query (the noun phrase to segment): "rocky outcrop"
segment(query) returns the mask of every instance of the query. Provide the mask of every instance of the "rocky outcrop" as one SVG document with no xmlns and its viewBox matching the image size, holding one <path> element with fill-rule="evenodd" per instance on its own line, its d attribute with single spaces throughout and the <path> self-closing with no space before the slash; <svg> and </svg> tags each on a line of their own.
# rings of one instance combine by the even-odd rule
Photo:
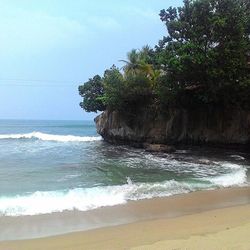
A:
<svg viewBox="0 0 250 250">
<path fill-rule="evenodd" d="M 97 131 L 106 141 L 114 143 L 124 143 L 139 146 L 145 145 L 145 143 L 152 144 L 167 144 L 171 145 L 180 143 L 185 144 L 250 144 L 250 111 L 247 111 L 236 109 L 225 110 L 213 108 L 214 109 L 199 109 L 195 110 L 175 109 L 169 110 L 163 114 L 156 114 L 147 110 L 144 110 L 137 114 L 129 116 L 120 112 L 114 111 L 105 111 L 95 119 Z"/>
<path fill-rule="evenodd" d="M 143 146 L 144 149 L 149 152 L 156 152 L 171 153 L 175 151 L 175 148 L 172 146 L 167 145 L 163 144 L 152 144 L 144 143 Z"/>
</svg>

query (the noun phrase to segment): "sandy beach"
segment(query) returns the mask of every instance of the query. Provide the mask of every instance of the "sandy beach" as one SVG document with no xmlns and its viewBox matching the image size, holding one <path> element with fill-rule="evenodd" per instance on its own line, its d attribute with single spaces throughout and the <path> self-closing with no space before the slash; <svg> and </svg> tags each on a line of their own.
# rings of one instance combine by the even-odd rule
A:
<svg viewBox="0 0 250 250">
<path fill-rule="evenodd" d="M 133 202 L 120 206 L 109 207 L 100 209 L 86 213 L 75 213 L 76 218 L 87 216 L 91 220 L 106 216 L 105 221 L 111 221 L 123 216 L 127 219 L 127 223 L 120 222 L 121 225 L 110 226 L 106 226 L 96 229 L 34 239 L 7 241 L 0 241 L 0 250 L 23 250 L 44 249 L 48 250 L 61 249 L 73 250 L 84 249 L 176 249 L 250 249 L 250 187 L 244 188 L 233 188 L 210 191 L 195 192 L 190 194 L 180 195 L 171 197 Z M 20 218 L 5 221 L 5 224 L 1 223 L 1 231 L 5 229 L 12 223 L 19 231 L 26 230 L 32 223 L 34 227 L 41 219 L 46 224 L 46 218 L 51 221 L 53 217 L 32 216 L 28 218 L 25 218 L 26 224 L 20 222 Z M 65 220 L 71 220 L 73 215 L 65 214 Z M 56 218 L 57 215 L 50 215 Z"/>
</svg>

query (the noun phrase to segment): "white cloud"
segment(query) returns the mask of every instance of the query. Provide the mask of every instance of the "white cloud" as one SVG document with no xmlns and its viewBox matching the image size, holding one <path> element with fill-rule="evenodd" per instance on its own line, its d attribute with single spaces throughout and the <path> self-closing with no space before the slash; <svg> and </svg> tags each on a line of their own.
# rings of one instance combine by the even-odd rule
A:
<svg viewBox="0 0 250 250">
<path fill-rule="evenodd" d="M 36 52 L 45 49 L 52 49 L 56 46 L 64 47 L 81 38 L 86 30 L 86 28 L 78 22 L 64 17 L 56 17 L 40 12 L 33 12 L 17 9 L 7 9 L 5 8 L 0 11 L 0 49 L 1 53 L 13 53 L 17 54 L 30 51 Z"/>
<path fill-rule="evenodd" d="M 135 16 L 139 16 L 141 17 L 155 22 L 155 21 L 159 22 L 159 10 L 158 12 L 152 9 L 148 8 L 145 9 L 132 7 L 133 8 L 129 9 L 129 14 Z"/>
<path fill-rule="evenodd" d="M 112 32 L 121 28 L 120 24 L 118 23 L 116 19 L 106 16 L 88 16 L 85 12 L 85 17 L 79 20 L 64 16 L 55 16 L 44 12 L 24 9 L 19 8 L 0 3 L 0 50 L 1 56 L 9 56 L 13 55 L 16 56 L 26 54 L 32 55 L 38 53 L 43 53 L 44 50 L 48 51 L 57 48 L 61 48 L 82 47 L 83 44 L 87 44 L 90 39 L 93 35 L 95 36 L 96 31 L 110 31 Z"/>
<path fill-rule="evenodd" d="M 99 29 L 106 30 L 112 30 L 110 31 L 116 30 L 121 28 L 121 25 L 113 18 L 105 16 L 101 17 L 102 16 L 98 16 L 93 17 L 87 19 L 89 20 L 87 20 L 89 24 L 94 26 L 95 27 Z"/>
</svg>

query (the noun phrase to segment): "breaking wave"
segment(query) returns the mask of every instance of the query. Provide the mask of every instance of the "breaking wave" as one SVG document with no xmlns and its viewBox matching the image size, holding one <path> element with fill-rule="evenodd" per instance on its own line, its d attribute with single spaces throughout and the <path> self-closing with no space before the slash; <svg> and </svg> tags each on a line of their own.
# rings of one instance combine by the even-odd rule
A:
<svg viewBox="0 0 250 250">
<path fill-rule="evenodd" d="M 203 178 L 215 185 L 219 187 L 228 187 L 238 185 L 242 185 L 246 183 L 247 181 L 247 168 L 244 167 L 236 164 L 225 163 L 221 165 L 231 170 L 229 173 L 224 174 L 212 177 Z"/>
<path fill-rule="evenodd" d="M 99 136 L 85 136 L 65 135 L 60 135 L 48 134 L 40 132 L 30 132 L 32 133 L 18 134 L 0 134 L 0 139 L 36 139 L 46 141 L 68 142 L 85 142 L 98 141 L 103 139 Z"/>
<path fill-rule="evenodd" d="M 130 200 L 136 200 L 170 196 L 178 194 L 187 193 L 198 190 L 213 189 L 217 187 L 222 187 L 241 184 L 246 181 L 245 176 L 241 176 L 242 171 L 233 176 L 226 175 L 203 181 L 194 180 L 191 182 L 178 182 L 174 180 L 170 180 L 162 182 L 148 183 L 133 183 L 128 176 L 127 180 L 127 184 L 121 185 L 86 188 L 76 188 L 68 190 L 50 191 L 38 191 L 33 193 L 11 197 L 0 197 L 0 214 L 7 216 L 17 216 L 28 215 L 45 214 L 55 212 L 70 211 L 74 210 L 85 211 L 94 209 L 105 206 L 111 206 L 125 203 Z"/>
</svg>

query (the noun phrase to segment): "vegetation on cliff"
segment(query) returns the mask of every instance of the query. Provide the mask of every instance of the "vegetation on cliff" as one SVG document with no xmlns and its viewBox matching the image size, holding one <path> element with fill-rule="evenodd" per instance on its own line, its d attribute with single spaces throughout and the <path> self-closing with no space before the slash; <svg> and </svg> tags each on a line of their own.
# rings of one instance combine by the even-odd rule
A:
<svg viewBox="0 0 250 250">
<path fill-rule="evenodd" d="M 224 107 L 237 106 L 244 109 L 250 109 L 250 2 L 246 0 L 184 0 L 183 6 L 178 8 L 171 7 L 160 11 L 160 19 L 166 26 L 169 35 L 163 37 L 152 50 L 148 45 L 139 50 L 131 50 L 124 61 L 125 66 L 121 69 L 114 66 L 104 72 L 103 76 L 97 75 L 79 87 L 79 92 L 83 99 L 80 106 L 89 112 L 102 111 L 106 109 L 134 112 L 137 107 L 147 106 L 155 110 L 162 110 L 169 106 L 180 107 L 191 107 L 205 105 L 212 105 Z"/>
</svg>

